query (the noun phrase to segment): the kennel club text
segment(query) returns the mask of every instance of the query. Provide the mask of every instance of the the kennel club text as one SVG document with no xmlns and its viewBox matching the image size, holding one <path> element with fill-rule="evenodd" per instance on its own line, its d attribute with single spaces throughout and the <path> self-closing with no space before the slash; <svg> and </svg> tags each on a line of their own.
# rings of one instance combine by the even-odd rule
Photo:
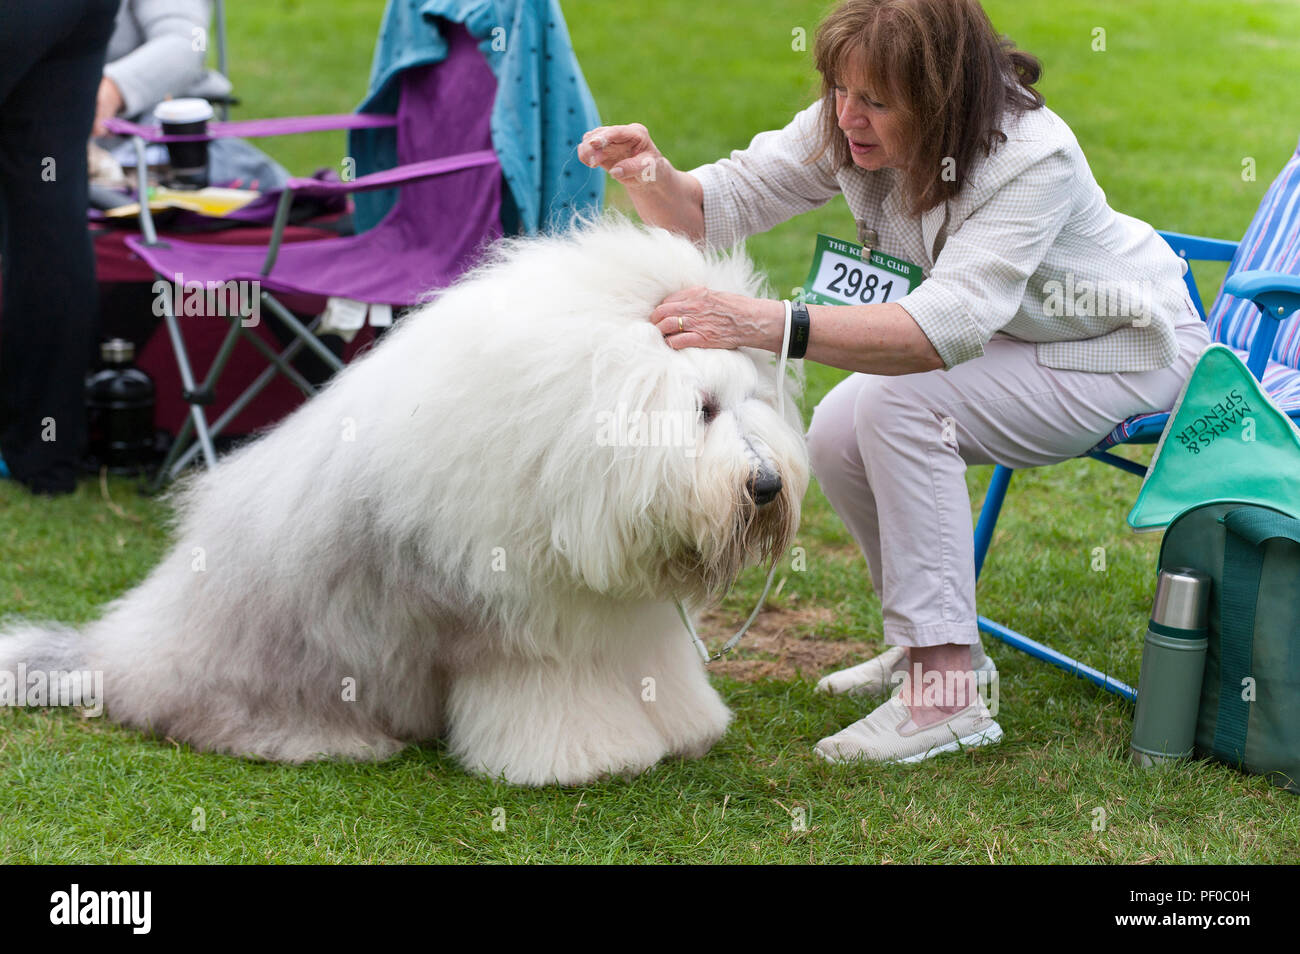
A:
<svg viewBox="0 0 1300 954">
<path fill-rule="evenodd" d="M 50 922 L 55 925 L 130 925 L 134 934 L 148 934 L 151 929 L 151 891 L 82 891 L 75 882 L 68 891 L 56 891 L 51 896 Z"/>
<path fill-rule="evenodd" d="M 911 285 L 905 264 L 891 259 L 873 255 L 868 263 L 861 260 L 860 253 L 849 251 L 857 247 L 828 239 L 810 288 L 815 295 L 849 304 L 879 304 L 897 300 L 909 293 Z"/>
</svg>

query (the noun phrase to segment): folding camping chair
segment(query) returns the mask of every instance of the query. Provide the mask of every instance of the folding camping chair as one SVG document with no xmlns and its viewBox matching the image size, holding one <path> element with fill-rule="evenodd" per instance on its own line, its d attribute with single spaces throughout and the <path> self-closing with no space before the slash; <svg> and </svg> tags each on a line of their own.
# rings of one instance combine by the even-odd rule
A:
<svg viewBox="0 0 1300 954">
<path fill-rule="evenodd" d="M 1199 314 L 1207 321 L 1212 339 L 1234 349 L 1278 406 L 1294 423 L 1300 424 L 1300 146 L 1267 192 L 1245 236 L 1238 242 L 1161 232 L 1162 237 L 1190 265 L 1184 279 Z M 1034 657 L 1075 674 L 1129 700 L 1136 700 L 1136 689 L 987 618 L 979 616 L 978 629 Z M 1158 442 L 1171 413 L 1166 411 L 1138 415 L 1122 422 L 1086 456 L 1142 477 L 1148 468 L 1109 452 L 1119 444 L 1148 444 Z M 977 578 L 982 569 L 1013 472 L 1008 467 L 996 466 L 975 528 L 975 561 Z M 1223 287 L 1207 316 L 1190 266 L 1191 261 L 1231 262 Z"/>
<path fill-rule="evenodd" d="M 404 72 L 397 116 L 354 114 L 211 124 L 207 138 L 268 136 L 325 130 L 396 127 L 399 166 L 343 183 L 292 178 L 278 198 L 269 247 L 159 241 L 145 202 L 139 218 L 143 235 L 127 243 L 164 281 L 226 288 L 229 282 L 251 282 L 264 309 L 287 330 L 293 340 L 279 353 L 237 315 L 223 315 L 231 326 L 203 382 L 197 382 L 171 300 L 161 302 L 190 414 L 158 474 L 157 487 L 174 477 L 201 453 L 209 466 L 215 463 L 214 437 L 280 372 L 309 397 L 316 390 L 289 362 L 306 346 L 335 371 L 343 364 L 314 334 L 320 318 L 305 325 L 275 298 L 275 292 L 339 297 L 367 303 L 406 307 L 419 302 L 429 289 L 448 285 L 470 264 L 482 243 L 500 235 L 501 174 L 488 123 L 497 81 L 464 27 L 452 26 L 447 60 Z M 393 188 L 403 186 L 398 202 L 380 224 L 361 235 L 285 244 L 281 240 L 295 195 L 324 195 Z M 271 364 L 215 422 L 209 422 L 204 408 L 214 401 L 214 389 L 238 339 L 250 342 Z M 135 137 L 141 194 L 146 193 L 144 143 L 176 141 L 156 129 L 115 120 L 109 128 Z M 185 446 L 192 432 L 198 443 Z"/>
<path fill-rule="evenodd" d="M 603 172 L 582 166 L 573 154 L 580 134 L 600 121 L 576 61 L 557 0 L 503 0 L 471 6 L 449 0 L 390 0 L 385 10 L 371 78 L 371 92 L 361 114 L 212 124 L 206 137 L 166 137 L 155 129 L 114 120 L 109 128 L 134 136 L 138 156 L 145 143 L 232 136 L 255 137 L 334 129 L 352 130 L 351 148 L 360 171 L 383 169 L 345 183 L 292 178 L 276 201 L 271 238 L 266 248 L 159 240 L 146 207 L 140 214 L 143 237 L 128 240 L 128 246 L 166 282 L 183 275 L 187 286 L 254 282 L 260 304 L 290 335 L 289 345 L 279 352 L 235 316 L 203 381 L 197 384 L 172 302 L 163 302 L 163 314 L 190 413 L 154 484 L 160 487 L 201 455 L 210 467 L 215 461 L 213 440 L 278 373 L 309 397 L 315 390 L 289 362 L 304 346 L 336 371 L 342 363 L 314 334 L 320 319 L 303 324 L 274 295 L 298 294 L 349 300 L 362 306 L 410 306 L 455 280 L 506 227 L 530 232 L 567 226 L 574 212 L 600 207 L 604 191 Z M 357 204 L 357 217 L 369 227 L 355 236 L 289 243 L 281 240 L 295 196 L 327 197 L 345 194 L 377 200 Z M 271 364 L 212 424 L 204 408 L 214 402 L 217 380 L 239 339 L 249 341 Z M 510 44 L 498 44 L 498 34 L 511 36 Z M 143 162 L 139 189 L 145 190 Z M 197 443 L 183 446 L 192 433 Z"/>
</svg>

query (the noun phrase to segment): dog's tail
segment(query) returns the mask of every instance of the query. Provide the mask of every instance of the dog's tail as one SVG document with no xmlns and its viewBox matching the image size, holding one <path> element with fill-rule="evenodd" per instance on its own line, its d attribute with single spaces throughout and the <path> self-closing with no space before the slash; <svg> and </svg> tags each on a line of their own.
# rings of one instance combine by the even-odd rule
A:
<svg viewBox="0 0 1300 954">
<path fill-rule="evenodd" d="M 7 681 L 10 686 L 17 686 L 24 674 L 43 674 L 44 678 L 54 680 L 57 674 L 78 673 L 87 666 L 87 648 L 82 633 L 74 628 L 52 623 L 31 623 L 17 622 L 11 625 L 7 622 L 0 631 L 0 685 Z M 13 699 L 5 699 L 5 704 L 13 704 Z"/>
</svg>

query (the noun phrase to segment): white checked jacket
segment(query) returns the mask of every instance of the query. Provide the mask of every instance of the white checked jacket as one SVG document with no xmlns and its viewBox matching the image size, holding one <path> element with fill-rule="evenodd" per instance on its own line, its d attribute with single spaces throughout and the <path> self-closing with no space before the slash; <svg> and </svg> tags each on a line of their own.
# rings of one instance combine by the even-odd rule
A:
<svg viewBox="0 0 1300 954">
<path fill-rule="evenodd" d="M 1145 371 L 1170 366 L 1178 351 L 1173 328 L 1198 319 L 1182 279 L 1187 266 L 1147 223 L 1111 210 L 1071 129 L 1046 107 L 1024 113 L 1002 126 L 1008 141 L 975 162 L 959 195 L 916 218 L 907 212 L 896 170 L 867 171 L 852 165 L 833 173 L 829 151 L 814 164 L 803 163 L 818 135 L 821 100 L 798 113 L 785 128 L 757 134 L 747 149 L 690 171 L 702 183 L 706 246 L 722 249 L 843 194 L 863 236 L 874 229 L 874 249 L 920 265 L 925 279 L 897 303 L 907 310 L 930 340 L 948 368 L 979 356 L 995 332 L 1036 343 L 1038 362 L 1052 368 L 1098 372 Z"/>
</svg>

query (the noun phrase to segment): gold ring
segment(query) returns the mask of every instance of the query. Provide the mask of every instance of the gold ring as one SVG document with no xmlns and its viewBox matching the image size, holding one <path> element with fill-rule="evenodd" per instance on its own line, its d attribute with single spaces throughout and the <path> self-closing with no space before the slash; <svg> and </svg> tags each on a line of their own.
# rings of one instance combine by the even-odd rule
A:
<svg viewBox="0 0 1300 954">
<path fill-rule="evenodd" d="M 684 315 L 679 315 L 679 332 L 685 332 Z"/>
</svg>

